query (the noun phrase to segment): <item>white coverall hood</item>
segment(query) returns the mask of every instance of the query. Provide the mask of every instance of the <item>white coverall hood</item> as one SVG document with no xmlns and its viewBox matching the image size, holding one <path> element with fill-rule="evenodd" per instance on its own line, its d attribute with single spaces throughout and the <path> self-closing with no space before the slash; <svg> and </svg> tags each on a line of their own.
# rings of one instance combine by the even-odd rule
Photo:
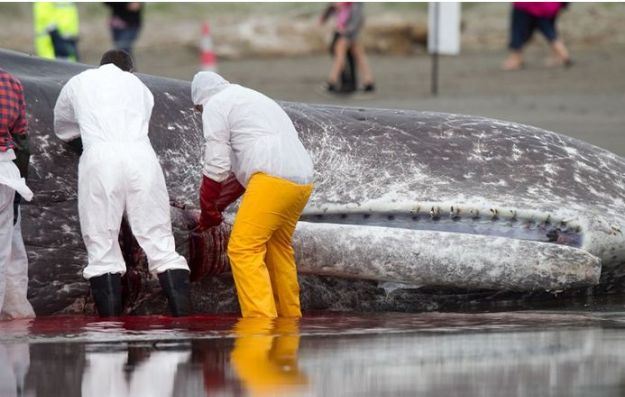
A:
<svg viewBox="0 0 625 397">
<path fill-rule="evenodd" d="M 194 77 L 191 86 L 191 94 L 194 105 L 203 105 L 213 96 L 229 86 L 231 84 L 217 73 L 209 71 L 203 71 L 197 73 Z"/>
</svg>

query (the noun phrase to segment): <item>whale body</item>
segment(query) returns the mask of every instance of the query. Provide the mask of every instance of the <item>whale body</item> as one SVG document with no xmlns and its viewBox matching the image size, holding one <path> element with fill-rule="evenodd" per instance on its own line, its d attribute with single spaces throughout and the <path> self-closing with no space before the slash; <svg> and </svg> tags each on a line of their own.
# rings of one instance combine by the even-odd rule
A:
<svg viewBox="0 0 625 397">
<path fill-rule="evenodd" d="M 487 297 L 510 291 L 523 294 L 547 291 L 606 291 L 619 284 L 625 262 L 625 213 L 625 160 L 608 151 L 569 137 L 522 124 L 473 116 L 403 110 L 351 108 L 286 102 L 280 102 L 294 124 L 315 165 L 314 191 L 298 225 L 294 240 L 299 273 L 315 275 L 301 283 L 305 307 L 322 307 L 313 303 L 318 280 L 338 278 L 327 289 L 398 282 L 401 290 L 452 291 L 460 298 L 488 290 Z M 52 61 L 8 51 L 0 51 L 0 66 L 21 80 L 25 89 L 32 152 L 29 185 L 35 194 L 33 202 L 23 204 L 22 227 L 30 264 L 29 298 L 38 314 L 91 311 L 88 283 L 81 276 L 87 260 L 77 216 L 77 155 L 53 134 L 53 107 L 61 88 L 68 79 L 90 66 Z M 150 126 L 150 140 L 162 164 L 170 196 L 173 227 L 178 250 L 190 260 L 198 296 L 209 287 L 232 291 L 232 282 L 208 287 L 206 279 L 228 271 L 226 248 L 235 207 L 229 208 L 225 224 L 200 234 L 191 231 L 197 216 L 203 140 L 200 115 L 192 109 L 189 82 L 139 74 L 156 99 Z M 124 285 L 129 308 L 148 304 L 156 282 L 147 272 L 144 257 L 128 229 L 123 227 L 120 239 L 129 271 Z M 389 294 L 378 288 L 378 294 Z"/>
</svg>

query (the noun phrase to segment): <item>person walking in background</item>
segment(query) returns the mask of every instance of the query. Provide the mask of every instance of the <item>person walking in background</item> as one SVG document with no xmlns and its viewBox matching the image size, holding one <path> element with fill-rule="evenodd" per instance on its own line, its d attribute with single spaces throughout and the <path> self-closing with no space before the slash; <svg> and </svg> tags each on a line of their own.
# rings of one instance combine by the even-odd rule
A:
<svg viewBox="0 0 625 397">
<path fill-rule="evenodd" d="M 334 45 L 334 60 L 330 72 L 326 86 L 326 90 L 331 93 L 336 93 L 340 92 L 339 85 L 339 79 L 344 70 L 346 64 L 348 50 L 354 56 L 358 70 L 362 73 L 363 91 L 369 93 L 375 90 L 374 80 L 372 72 L 368 62 L 364 48 L 359 39 L 359 35 L 362 29 L 364 23 L 363 4 L 354 2 L 336 2 L 322 15 L 321 22 L 324 22 L 330 15 L 334 14 L 336 21 L 336 30 L 338 37 Z"/>
<path fill-rule="evenodd" d="M 25 112 L 25 102 L 22 85 L 15 77 L 0 68 L 0 318 L 19 318 L 34 317 L 34 311 L 27 299 L 28 275 L 28 262 L 22 237 L 20 223 L 19 199 L 15 199 L 16 193 L 28 201 L 32 200 L 33 192 L 26 186 L 25 181 L 30 153 L 28 147 L 27 124 Z"/>
<path fill-rule="evenodd" d="M 511 20 L 510 39 L 509 48 L 511 52 L 501 67 L 505 70 L 516 70 L 521 69 L 524 65 L 522 50 L 524 46 L 531 38 L 535 29 L 540 31 L 550 44 L 555 59 L 549 63 L 552 67 L 562 65 L 568 67 L 572 65 L 569 53 L 563 42 L 558 36 L 556 24 L 558 16 L 564 7 L 566 3 L 556 2 L 515 2 L 512 9 Z"/>
<path fill-rule="evenodd" d="M 142 26 L 142 20 L 143 4 L 139 2 L 108 2 L 104 4 L 111 9 L 111 16 L 109 23 L 114 46 L 117 49 L 122 50 L 133 56 L 133 49 L 134 43 L 138 37 Z"/>
<path fill-rule="evenodd" d="M 192 82 L 192 100 L 198 111 L 202 112 L 204 135 L 206 139 L 200 197 L 201 216 L 199 222 L 200 231 L 219 225 L 223 219 L 218 204 L 225 183 L 232 171 L 245 191 L 234 221 L 228 245 L 228 253 L 243 317 L 301 317 L 298 280 L 292 240 L 296 225 L 312 191 L 313 167 L 311 158 L 299 139 L 298 134 L 289 116 L 275 101 L 254 90 L 230 83 L 214 72 L 204 71 L 196 74 Z M 239 195 L 233 195 L 230 202 L 234 201 Z"/>
<path fill-rule="evenodd" d="M 334 88 L 336 92 L 347 94 L 355 92 L 358 88 L 357 69 L 355 60 L 352 51 L 352 46 L 350 45 L 346 52 L 346 56 L 345 65 L 342 71 L 335 87 Z M 325 9 L 319 20 L 319 24 L 323 25 L 334 12 L 335 8 L 333 4 L 329 4 Z M 342 36 L 335 28 L 329 48 L 330 56 L 334 59 L 337 40 Z"/>
<path fill-rule="evenodd" d="M 118 240 L 122 216 L 126 213 L 132 231 L 148 259 L 150 271 L 156 274 L 167 298 L 172 316 L 189 315 L 191 310 L 188 264 L 176 251 L 171 224 L 169 198 L 162 169 L 148 137 L 148 128 L 154 102 L 152 93 L 132 72 L 134 68 L 131 56 L 120 50 L 111 50 L 104 54 L 97 69 L 89 69 L 71 78 L 61 90 L 54 109 L 54 129 L 57 136 L 65 142 L 74 142 L 73 147 L 80 151 L 84 143 L 84 149 L 80 158 L 78 173 L 78 208 L 81 230 L 88 255 L 88 263 L 82 275 L 89 280 L 99 316 L 118 316 L 122 313 L 121 292 L 121 276 L 127 271 Z"/>
<path fill-rule="evenodd" d="M 79 15 L 76 5 L 72 2 L 35 2 L 33 5 L 33 14 L 36 54 L 41 57 L 51 59 L 59 59 L 71 61 L 79 61 L 78 47 L 79 29 Z"/>
</svg>

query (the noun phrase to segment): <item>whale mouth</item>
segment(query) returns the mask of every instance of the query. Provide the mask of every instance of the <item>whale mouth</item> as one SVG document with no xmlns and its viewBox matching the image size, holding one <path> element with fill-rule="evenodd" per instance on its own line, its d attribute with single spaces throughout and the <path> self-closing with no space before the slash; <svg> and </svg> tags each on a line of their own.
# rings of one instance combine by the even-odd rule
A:
<svg viewBox="0 0 625 397">
<path fill-rule="evenodd" d="M 356 207 L 358 208 L 333 206 L 305 211 L 300 220 L 305 222 L 368 226 L 425 231 L 435 231 L 507 238 L 564 245 L 577 248 L 582 247 L 583 237 L 582 228 L 574 222 L 554 218 L 549 214 L 526 210 L 483 208 L 472 207 L 444 206 L 428 203 L 429 204 L 409 207 L 401 206 Z"/>
</svg>

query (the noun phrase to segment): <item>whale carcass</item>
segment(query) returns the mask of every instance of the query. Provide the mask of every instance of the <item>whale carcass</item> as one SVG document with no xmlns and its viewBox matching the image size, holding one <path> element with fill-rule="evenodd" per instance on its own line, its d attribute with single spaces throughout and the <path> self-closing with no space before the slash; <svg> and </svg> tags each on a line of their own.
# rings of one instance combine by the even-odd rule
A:
<svg viewBox="0 0 625 397">
<path fill-rule="evenodd" d="M 576 290 L 594 286 L 613 286 L 621 273 L 625 258 L 624 215 L 622 210 L 625 197 L 625 159 L 581 141 L 530 126 L 472 116 L 401 110 L 363 109 L 282 102 L 315 162 L 315 189 L 296 231 L 295 244 L 300 273 L 316 275 L 303 281 L 304 307 L 319 308 L 314 296 L 324 282 L 329 282 L 324 291 L 365 285 L 387 295 L 375 282 L 402 283 L 401 290 L 419 290 L 429 294 L 452 290 L 459 298 L 487 290 L 489 297 L 502 291 L 526 292 Z M 28 108 L 32 157 L 29 183 L 36 198 L 23 206 L 23 230 L 30 261 L 29 296 L 38 314 L 88 311 L 89 287 L 81 275 L 86 259 L 76 209 L 77 156 L 55 137 L 52 128 L 54 102 L 64 82 L 89 66 L 44 60 L 13 52 L 0 51 L 0 66 L 18 77 L 24 85 Z M 149 136 L 163 166 L 172 204 L 172 218 L 178 249 L 190 259 L 199 293 L 215 293 L 214 288 L 231 291 L 231 283 L 207 284 L 206 277 L 228 270 L 226 251 L 229 223 L 200 234 L 191 232 L 197 211 L 197 191 L 200 178 L 203 141 L 199 114 L 193 113 L 188 82 L 145 75 L 139 75 L 156 97 Z M 153 283 L 141 262 L 145 260 L 128 230 L 120 236 L 129 268 L 125 290 L 136 307 L 150 296 Z M 407 311 L 411 302 L 403 302 Z"/>
</svg>

